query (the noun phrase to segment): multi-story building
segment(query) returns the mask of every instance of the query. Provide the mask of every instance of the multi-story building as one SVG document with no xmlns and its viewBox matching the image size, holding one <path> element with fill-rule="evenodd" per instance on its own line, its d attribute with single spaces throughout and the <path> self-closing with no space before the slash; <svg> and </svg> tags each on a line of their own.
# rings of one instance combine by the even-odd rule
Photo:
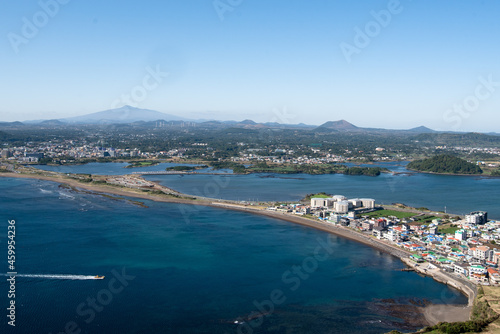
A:
<svg viewBox="0 0 500 334">
<path fill-rule="evenodd" d="M 479 224 L 483 224 L 487 223 L 487 212 L 481 211 L 475 211 L 477 212 L 472 212 L 464 217 L 468 225 L 469 224 L 474 225 Z"/>
</svg>

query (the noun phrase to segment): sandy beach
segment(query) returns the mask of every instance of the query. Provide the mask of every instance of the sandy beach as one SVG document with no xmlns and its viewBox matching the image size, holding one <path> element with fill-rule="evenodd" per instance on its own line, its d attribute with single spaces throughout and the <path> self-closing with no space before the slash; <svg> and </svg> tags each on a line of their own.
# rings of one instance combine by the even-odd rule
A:
<svg viewBox="0 0 500 334">
<path fill-rule="evenodd" d="M 22 178 L 52 181 L 93 192 L 144 199 L 161 202 L 207 206 L 251 213 L 270 217 L 313 228 L 337 235 L 372 247 L 397 257 L 410 267 L 413 263 L 407 259 L 411 253 L 381 240 L 360 233 L 347 228 L 291 214 L 265 210 L 264 208 L 247 205 L 235 204 L 228 201 L 221 201 L 178 198 L 152 194 L 129 188 L 123 188 L 102 184 L 89 184 L 66 178 L 61 175 L 53 176 L 47 176 L 35 174 L 5 173 L 0 173 L 0 177 L 11 178 Z M 419 273 L 433 277 L 437 281 L 453 286 L 469 297 L 469 306 L 436 304 L 420 308 L 430 326 L 439 322 L 462 321 L 469 320 L 472 306 L 476 293 L 474 289 L 438 269 L 431 271 L 420 270 L 414 267 Z"/>
</svg>

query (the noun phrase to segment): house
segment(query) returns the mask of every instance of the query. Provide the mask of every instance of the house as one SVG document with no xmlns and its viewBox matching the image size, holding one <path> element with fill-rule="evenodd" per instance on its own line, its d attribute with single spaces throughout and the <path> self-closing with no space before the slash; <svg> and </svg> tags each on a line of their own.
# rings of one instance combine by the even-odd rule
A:
<svg viewBox="0 0 500 334">
<path fill-rule="evenodd" d="M 468 277 L 468 265 L 464 263 L 454 263 L 453 266 L 454 272 L 458 274 L 463 275 L 466 277 Z"/>
<path fill-rule="evenodd" d="M 455 231 L 455 239 L 457 239 L 461 241 L 466 240 L 467 238 L 467 232 L 464 230 L 463 229 Z"/>
<path fill-rule="evenodd" d="M 382 236 L 386 239 L 393 242 L 397 242 L 400 238 L 400 234 L 397 231 L 391 230 L 384 232 Z"/>
<path fill-rule="evenodd" d="M 364 230 L 371 231 L 373 229 L 374 225 L 369 221 L 363 221 L 361 224 L 362 229 Z"/>
<path fill-rule="evenodd" d="M 422 246 L 414 243 L 409 246 L 410 251 L 422 251 L 426 249 Z"/>
<path fill-rule="evenodd" d="M 469 266 L 469 271 L 471 275 L 474 274 L 482 275 L 486 275 L 487 273 L 487 269 L 481 265 L 475 264 L 477 265 L 473 265 Z"/>
<path fill-rule="evenodd" d="M 424 258 L 423 260 L 422 256 L 415 254 L 414 254 L 410 256 L 410 259 L 418 263 L 423 262 L 424 262 Z"/>
<path fill-rule="evenodd" d="M 493 258 L 493 253 L 488 246 L 478 246 L 470 248 L 468 254 L 472 256 L 474 258 L 481 260 L 492 260 Z"/>
<path fill-rule="evenodd" d="M 374 226 L 373 228 L 372 235 L 377 238 L 379 239 L 383 238 L 383 236 L 384 228 L 379 226 Z"/>
<path fill-rule="evenodd" d="M 488 268 L 488 276 L 490 284 L 495 285 L 496 285 L 500 284 L 500 275 L 498 271 L 498 270 L 492 268 Z"/>
</svg>

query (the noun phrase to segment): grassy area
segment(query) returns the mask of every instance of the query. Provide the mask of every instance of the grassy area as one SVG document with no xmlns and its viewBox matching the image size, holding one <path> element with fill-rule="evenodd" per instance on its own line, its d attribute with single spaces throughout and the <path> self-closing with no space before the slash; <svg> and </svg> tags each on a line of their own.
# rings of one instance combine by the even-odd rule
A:
<svg viewBox="0 0 500 334">
<path fill-rule="evenodd" d="M 145 161 L 129 161 L 129 165 L 125 166 L 125 168 L 129 168 L 144 167 L 151 166 L 159 164 L 159 161 L 151 161 L 147 160 Z"/>
<path fill-rule="evenodd" d="M 396 217 L 400 219 L 412 217 L 417 215 L 417 213 L 407 212 L 398 211 L 394 210 L 389 210 L 383 209 L 385 210 L 380 210 L 364 214 L 361 215 L 366 216 L 372 218 L 387 217 L 392 216 Z"/>
<path fill-rule="evenodd" d="M 459 227 L 448 225 L 443 225 L 438 228 L 438 232 L 441 233 L 450 234 L 454 234 L 455 232 L 455 231 L 459 230 Z"/>
<path fill-rule="evenodd" d="M 317 194 L 312 195 L 309 197 L 314 198 L 331 198 L 332 196 L 322 193 L 319 193 Z"/>
<path fill-rule="evenodd" d="M 486 299 L 492 310 L 498 314 L 500 314 L 500 287 L 484 286 L 483 288 L 484 294 L 484 298 Z M 483 333 L 500 333 L 500 319 L 497 319 L 488 325 L 483 331 Z"/>
<path fill-rule="evenodd" d="M 308 194 L 300 201 L 309 203 L 312 197 L 313 198 L 331 198 L 332 196 L 324 192 L 319 192 L 321 193 L 312 194 Z"/>
<path fill-rule="evenodd" d="M 416 221 L 424 223 L 431 223 L 433 219 L 438 219 L 440 218 L 435 216 L 429 215 L 424 215 L 419 217 L 418 218 L 417 216 Z"/>
</svg>

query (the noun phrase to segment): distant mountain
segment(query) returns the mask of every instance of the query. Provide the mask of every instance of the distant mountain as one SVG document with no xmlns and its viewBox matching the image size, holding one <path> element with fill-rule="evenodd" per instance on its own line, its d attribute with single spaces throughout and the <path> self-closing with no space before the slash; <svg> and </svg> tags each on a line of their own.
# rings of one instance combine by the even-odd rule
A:
<svg viewBox="0 0 500 334">
<path fill-rule="evenodd" d="M 432 133 L 437 132 L 424 126 L 418 126 L 420 127 L 416 127 L 406 131 L 409 131 L 407 132 L 422 133 Z"/>
<path fill-rule="evenodd" d="M 338 121 L 329 121 L 321 125 L 316 129 L 319 130 L 327 130 L 346 131 L 356 131 L 362 129 L 344 120 L 340 120 Z"/>
<path fill-rule="evenodd" d="M 239 122 L 239 124 L 246 125 L 256 125 L 257 123 L 252 120 L 246 119 L 246 120 Z"/>
<path fill-rule="evenodd" d="M 330 121 L 323 124 L 316 128 L 315 131 L 320 133 L 339 132 L 367 132 L 375 134 L 387 134 L 391 133 L 396 134 L 396 133 L 403 134 L 418 134 L 435 133 L 437 132 L 424 126 L 421 126 L 407 130 L 402 130 L 375 128 L 365 128 L 356 126 L 351 123 L 344 120 L 337 121 Z"/>
<path fill-rule="evenodd" d="M 70 124 L 91 124 L 110 125 L 114 124 L 123 126 L 128 125 L 136 127 L 151 127 L 186 126 L 185 122 L 192 123 L 187 126 L 197 126 L 201 128 L 208 129 L 240 128 L 249 130 L 278 129 L 310 130 L 317 133 L 328 134 L 334 132 L 363 133 L 370 133 L 376 135 L 397 134 L 406 135 L 437 134 L 442 132 L 435 131 L 424 126 L 421 126 L 406 130 L 396 129 L 367 128 L 359 127 L 345 120 L 329 121 L 319 126 L 313 125 L 308 125 L 303 123 L 297 124 L 285 124 L 274 122 L 259 123 L 249 119 L 238 121 L 231 120 L 221 121 L 210 119 L 202 119 L 194 120 L 147 109 L 141 109 L 127 105 L 122 107 L 93 113 L 85 115 L 55 120 L 36 120 L 20 122 L 0 122 L 0 127 L 9 127 L 29 125 L 54 126 L 64 126 Z M 156 121 L 164 121 L 169 123 L 159 123 Z"/>
<path fill-rule="evenodd" d="M 58 126 L 66 124 L 56 119 L 52 119 L 54 120 L 48 120 L 42 121 L 38 124 L 40 125 L 51 126 Z"/>
<path fill-rule="evenodd" d="M 166 120 L 164 121 L 182 120 L 182 118 L 177 116 L 171 115 L 148 109 L 141 109 L 127 105 L 120 108 L 107 110 L 85 115 L 61 119 L 59 120 L 66 123 L 75 123 L 92 124 L 97 123 L 101 124 L 122 123 L 131 123 L 141 121 L 147 121 Z"/>
<path fill-rule="evenodd" d="M 21 122 L 17 121 L 13 121 L 15 122 L 0 122 L 0 127 L 11 127 L 24 126 L 25 124 Z"/>
</svg>

